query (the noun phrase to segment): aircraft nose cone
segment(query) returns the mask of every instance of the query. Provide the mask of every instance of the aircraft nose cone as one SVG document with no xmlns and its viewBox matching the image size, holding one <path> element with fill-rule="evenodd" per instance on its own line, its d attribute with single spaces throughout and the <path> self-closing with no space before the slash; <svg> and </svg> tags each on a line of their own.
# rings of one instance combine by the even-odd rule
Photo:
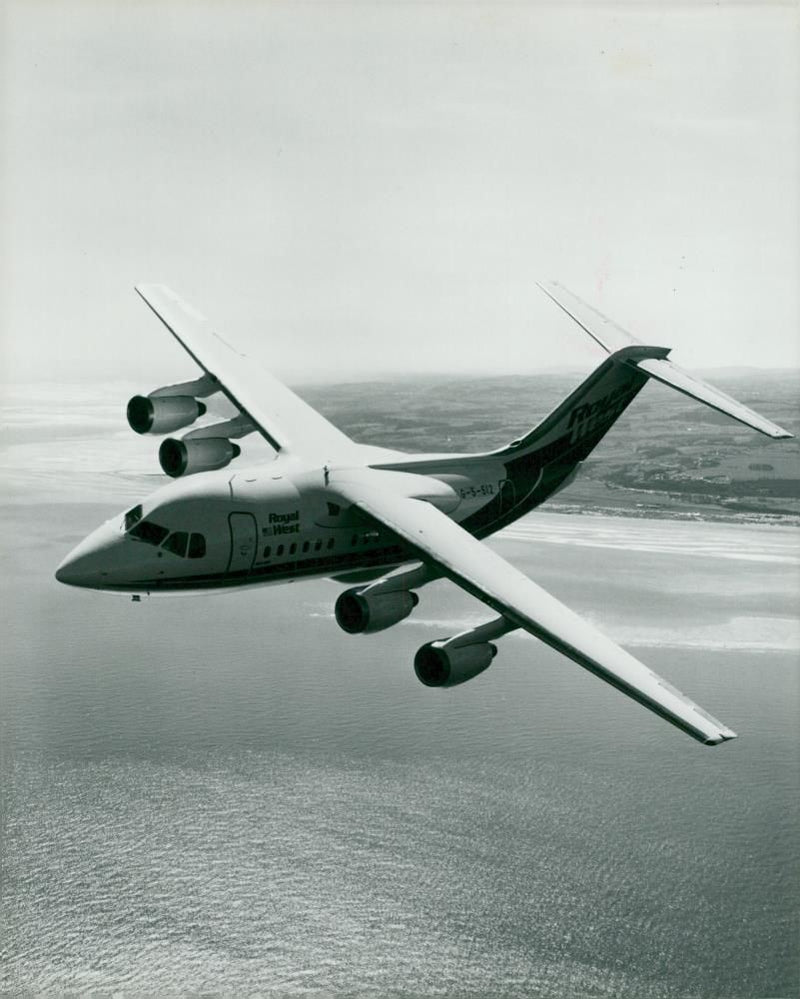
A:
<svg viewBox="0 0 800 999">
<path fill-rule="evenodd" d="M 59 582 L 78 587 L 102 587 L 104 578 L 108 571 L 110 550 L 117 540 L 117 531 L 108 525 L 103 525 L 91 534 L 70 552 L 55 571 L 55 577 Z"/>
<path fill-rule="evenodd" d="M 74 557 L 71 552 L 62 562 L 55 571 L 55 576 L 56 580 L 62 583 L 75 586 L 90 586 L 93 573 L 83 559 Z"/>
</svg>

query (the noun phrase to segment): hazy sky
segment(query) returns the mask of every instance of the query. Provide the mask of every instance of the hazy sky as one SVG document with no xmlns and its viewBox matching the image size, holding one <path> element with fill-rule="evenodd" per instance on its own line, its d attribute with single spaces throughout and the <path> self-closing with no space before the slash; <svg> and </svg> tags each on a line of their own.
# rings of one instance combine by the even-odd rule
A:
<svg viewBox="0 0 800 999">
<path fill-rule="evenodd" d="M 27 3 L 2 7 L 2 265 L 0 276 L 3 369 L 7 379 L 141 378 L 143 390 L 193 371 L 131 289 L 139 281 L 166 282 L 218 322 L 228 335 L 290 380 L 402 371 L 533 371 L 544 365 L 584 365 L 596 355 L 533 283 L 555 277 L 646 339 L 675 346 L 675 360 L 690 366 L 800 364 L 798 321 L 800 128 L 798 5 L 634 5 L 255 3 Z"/>
</svg>

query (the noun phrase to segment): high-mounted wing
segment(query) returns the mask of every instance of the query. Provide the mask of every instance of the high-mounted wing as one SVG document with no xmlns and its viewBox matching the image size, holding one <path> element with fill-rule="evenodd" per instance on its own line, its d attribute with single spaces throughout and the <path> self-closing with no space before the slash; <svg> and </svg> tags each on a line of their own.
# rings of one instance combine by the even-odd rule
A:
<svg viewBox="0 0 800 999">
<path fill-rule="evenodd" d="M 219 388 L 275 449 L 301 454 L 306 458 L 324 461 L 340 458 L 357 447 L 351 439 L 256 363 L 238 352 L 225 341 L 206 318 L 164 285 L 139 285 L 136 291 L 198 365 L 219 383 Z"/>
<path fill-rule="evenodd" d="M 463 529 L 430 503 L 370 485 L 368 469 L 359 479 L 340 483 L 334 473 L 331 486 L 340 496 L 403 539 L 422 559 L 498 612 L 514 625 L 524 629 L 703 743 L 713 745 L 736 737 L 735 733 L 718 721 L 640 662 Z"/>
</svg>

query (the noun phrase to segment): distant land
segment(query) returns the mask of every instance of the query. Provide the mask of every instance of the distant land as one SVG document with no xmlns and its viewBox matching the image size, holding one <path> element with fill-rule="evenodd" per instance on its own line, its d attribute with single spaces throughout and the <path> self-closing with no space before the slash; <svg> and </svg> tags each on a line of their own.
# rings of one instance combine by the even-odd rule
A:
<svg viewBox="0 0 800 999">
<path fill-rule="evenodd" d="M 729 520 L 800 522 L 800 440 L 773 440 L 653 381 L 641 393 L 586 462 L 574 484 L 546 504 L 552 511 Z M 298 388 L 299 393 L 358 441 L 410 451 L 488 451 L 514 439 L 540 421 L 581 381 L 582 375 L 550 372 L 536 375 L 437 378 L 430 376 Z M 704 373 L 715 385 L 797 435 L 800 431 L 800 369 L 768 370 L 736 368 Z"/>
<path fill-rule="evenodd" d="M 545 504 L 548 510 L 575 513 L 800 524 L 800 444 L 797 439 L 772 440 L 656 382 L 649 383 L 587 461 L 573 484 Z M 0 467 L 6 501 L 28 503 L 35 499 L 106 503 L 117 508 L 167 482 L 157 464 L 158 438 L 136 436 L 127 426 L 124 409 L 131 394 L 154 390 L 160 383 L 155 377 L 151 383 L 40 383 L 1 386 Z M 578 385 L 586 373 L 547 372 L 534 375 L 486 376 L 401 376 L 340 384 L 316 384 L 295 387 L 298 393 L 358 441 L 413 452 L 464 452 L 492 450 L 511 441 L 534 426 Z M 800 435 L 800 370 L 736 370 L 734 374 L 719 369 L 706 375 L 710 382 L 794 433 Z M 266 445 L 248 437 L 240 463 L 270 458 Z M 228 403 L 212 407 L 217 416 L 233 415 Z"/>
</svg>

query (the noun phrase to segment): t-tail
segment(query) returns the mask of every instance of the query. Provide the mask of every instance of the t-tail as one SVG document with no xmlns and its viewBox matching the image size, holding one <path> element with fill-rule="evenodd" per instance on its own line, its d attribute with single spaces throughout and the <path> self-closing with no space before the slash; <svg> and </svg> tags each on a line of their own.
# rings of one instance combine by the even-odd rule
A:
<svg viewBox="0 0 800 999">
<path fill-rule="evenodd" d="M 500 451 L 505 456 L 535 456 L 538 464 L 546 464 L 549 457 L 575 462 L 584 460 L 651 377 L 695 399 L 772 438 L 789 438 L 794 435 L 667 359 L 671 348 L 645 344 L 563 287 L 554 282 L 539 287 L 610 355 L 571 395 L 527 435 Z"/>
</svg>

